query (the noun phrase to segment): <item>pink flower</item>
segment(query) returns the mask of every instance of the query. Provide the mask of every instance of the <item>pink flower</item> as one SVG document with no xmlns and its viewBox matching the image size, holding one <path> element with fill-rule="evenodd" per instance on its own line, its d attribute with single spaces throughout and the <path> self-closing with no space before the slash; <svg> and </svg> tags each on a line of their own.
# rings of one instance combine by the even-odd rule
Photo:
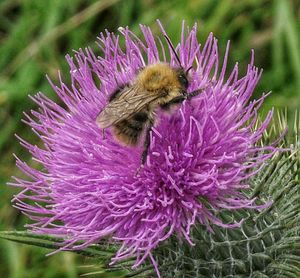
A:
<svg viewBox="0 0 300 278">
<path fill-rule="evenodd" d="M 196 24 L 190 31 L 186 31 L 183 24 L 181 40 L 176 49 L 185 70 L 194 65 L 190 71 L 188 92 L 203 88 L 203 92 L 192 100 L 186 101 L 176 110 L 168 115 L 157 110 L 159 121 L 152 130 L 149 154 L 144 168 L 136 175 L 140 162 L 142 147 L 126 147 L 118 142 L 107 128 L 105 139 L 96 124 L 96 117 L 107 103 L 109 96 L 121 85 L 131 83 L 137 72 L 147 65 L 163 61 L 174 67 L 178 64 L 170 47 L 166 48 L 160 39 L 155 39 L 149 27 L 141 26 L 144 38 L 140 39 L 127 28 L 120 29 L 120 37 L 108 32 L 99 36 L 100 56 L 96 56 L 91 49 L 80 50 L 74 57 L 66 56 L 70 67 L 71 85 L 67 86 L 61 79 L 58 86 L 51 84 L 65 106 L 60 106 L 41 93 L 32 98 L 41 108 L 26 116 L 28 124 L 43 142 L 43 147 L 32 145 L 20 138 L 21 143 L 32 155 L 34 160 L 40 163 L 40 167 L 32 168 L 17 158 L 17 166 L 27 175 L 28 179 L 15 178 L 15 185 L 23 189 L 14 199 L 15 206 L 27 215 L 34 223 L 27 225 L 33 232 L 65 237 L 65 246 L 60 249 L 84 248 L 108 235 L 122 244 L 112 263 L 131 256 L 137 256 L 134 268 L 142 263 L 155 247 L 175 233 L 191 243 L 190 230 L 197 221 L 210 228 L 210 224 L 236 227 L 240 223 L 224 224 L 215 216 L 215 212 L 222 209 L 258 208 L 254 199 L 249 200 L 241 190 L 248 187 L 247 180 L 274 151 L 273 147 L 256 147 L 272 116 L 271 111 L 259 128 L 254 129 L 258 110 L 265 97 L 249 102 L 253 92 L 262 72 L 253 65 L 253 54 L 245 76 L 239 78 L 237 64 L 225 80 L 225 74 L 229 48 L 229 43 L 221 66 L 216 39 L 210 34 L 203 48 L 196 38 Z M 126 48 L 122 51 L 119 40 L 125 41 Z M 95 79 L 101 82 L 100 88 Z M 81 245 L 73 245 L 82 241 Z"/>
</svg>

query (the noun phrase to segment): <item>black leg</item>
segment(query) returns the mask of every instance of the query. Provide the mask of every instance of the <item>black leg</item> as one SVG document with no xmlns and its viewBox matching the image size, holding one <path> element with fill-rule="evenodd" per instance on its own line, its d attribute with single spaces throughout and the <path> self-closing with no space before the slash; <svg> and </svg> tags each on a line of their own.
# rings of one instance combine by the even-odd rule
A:
<svg viewBox="0 0 300 278">
<path fill-rule="evenodd" d="M 150 120 L 149 123 L 146 133 L 146 136 L 144 144 L 144 148 L 141 158 L 141 164 L 143 165 L 145 164 L 148 153 L 149 148 L 150 144 L 150 133 L 154 123 L 153 120 Z"/>
<path fill-rule="evenodd" d="M 176 97 L 167 103 L 160 106 L 161 108 L 165 110 L 169 110 L 170 106 L 174 104 L 178 104 L 184 101 L 185 100 L 189 100 L 198 95 L 203 91 L 203 89 L 199 89 L 189 93 L 185 93 L 181 96 Z"/>
<path fill-rule="evenodd" d="M 186 99 L 189 100 L 198 95 L 203 91 L 203 89 L 199 89 L 197 90 L 196 90 L 192 92 L 187 94 Z"/>
<path fill-rule="evenodd" d="M 105 129 L 102 129 L 102 139 L 105 140 L 106 138 L 105 133 Z"/>
<path fill-rule="evenodd" d="M 184 96 L 179 96 L 177 97 L 176 97 L 167 103 L 160 106 L 161 108 L 165 110 L 169 110 L 170 106 L 174 104 L 178 104 L 184 101 L 187 98 Z"/>
</svg>

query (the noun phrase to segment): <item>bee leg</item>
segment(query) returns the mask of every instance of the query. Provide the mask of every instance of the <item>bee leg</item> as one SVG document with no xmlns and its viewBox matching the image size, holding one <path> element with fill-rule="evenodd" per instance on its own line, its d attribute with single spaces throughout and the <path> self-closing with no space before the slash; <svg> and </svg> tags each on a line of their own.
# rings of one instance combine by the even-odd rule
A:
<svg viewBox="0 0 300 278">
<path fill-rule="evenodd" d="M 163 110 L 169 110 L 171 105 L 176 104 L 178 104 L 184 101 L 187 98 L 184 96 L 179 96 L 177 97 L 176 97 L 167 103 L 164 104 L 160 106 Z"/>
<path fill-rule="evenodd" d="M 151 129 L 153 125 L 153 123 L 151 122 L 148 127 L 146 133 L 146 135 L 144 143 L 144 148 L 143 152 L 141 156 L 141 164 L 138 168 L 135 175 L 138 177 L 139 177 L 140 172 L 143 167 L 144 169 L 144 165 L 146 161 L 150 144 L 150 139 Z"/>
<path fill-rule="evenodd" d="M 105 133 L 105 129 L 102 129 L 102 139 L 105 140 L 106 138 Z"/>
<path fill-rule="evenodd" d="M 198 96 L 202 91 L 203 93 L 203 90 L 207 87 L 200 89 L 199 89 L 187 94 L 186 97 L 187 100 L 189 100 L 196 96 Z"/>
<path fill-rule="evenodd" d="M 200 94 L 202 90 L 196 90 L 192 92 L 187 94 L 187 95 L 186 99 L 189 100 L 196 96 Z"/>
<path fill-rule="evenodd" d="M 146 136 L 144 144 L 144 148 L 141 158 L 141 164 L 143 165 L 145 164 L 148 153 L 149 148 L 150 144 L 150 140 L 151 130 L 153 126 L 154 123 L 152 119 L 151 121 L 150 119 L 149 124 L 146 132 Z"/>
</svg>

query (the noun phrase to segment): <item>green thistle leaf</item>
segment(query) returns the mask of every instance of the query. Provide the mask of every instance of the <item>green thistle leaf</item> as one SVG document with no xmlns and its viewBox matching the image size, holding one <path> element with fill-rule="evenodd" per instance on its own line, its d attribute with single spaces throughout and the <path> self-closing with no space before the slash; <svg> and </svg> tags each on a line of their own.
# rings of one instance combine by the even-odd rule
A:
<svg viewBox="0 0 300 278">
<path fill-rule="evenodd" d="M 24 231 L 0 231 L 0 238 L 5 239 L 16 242 L 30 245 L 37 246 L 49 249 L 57 250 L 62 246 L 63 240 L 62 238 L 55 237 L 47 235 L 39 235 Z M 94 244 L 89 247 L 82 250 L 70 250 L 70 251 L 89 257 L 96 257 L 103 260 L 110 261 L 110 259 L 115 253 L 118 249 L 114 246 L 103 240 L 100 244 Z"/>
</svg>

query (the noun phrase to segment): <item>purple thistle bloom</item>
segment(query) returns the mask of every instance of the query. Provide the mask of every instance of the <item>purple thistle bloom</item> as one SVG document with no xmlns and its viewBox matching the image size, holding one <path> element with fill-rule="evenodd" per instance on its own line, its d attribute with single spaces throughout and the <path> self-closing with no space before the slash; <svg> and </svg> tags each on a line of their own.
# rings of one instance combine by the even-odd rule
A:
<svg viewBox="0 0 300 278">
<path fill-rule="evenodd" d="M 260 147 L 256 145 L 272 116 L 271 111 L 259 128 L 255 128 L 257 112 L 265 97 L 249 102 L 262 71 L 253 65 L 253 54 L 245 76 L 239 78 L 237 64 L 225 80 L 225 75 L 229 44 L 226 49 L 224 60 L 220 67 L 217 41 L 211 33 L 203 47 L 199 43 L 196 36 L 196 26 L 187 32 L 183 23 L 181 40 L 176 49 L 184 70 L 194 65 L 190 72 L 188 93 L 203 87 L 203 93 L 191 100 L 185 102 L 169 115 L 158 111 L 158 120 L 151 133 L 151 144 L 145 165 L 136 176 L 143 147 L 126 147 L 118 142 L 107 128 L 105 138 L 96 124 L 96 117 L 107 103 L 109 97 L 120 85 L 132 82 L 138 71 L 147 65 L 162 61 L 178 68 L 178 63 L 171 49 L 154 37 L 148 27 L 140 26 L 145 40 L 140 39 L 127 28 L 120 29 L 121 37 L 107 32 L 99 37 L 100 56 L 96 56 L 91 49 L 79 50 L 74 57 L 66 56 L 70 66 L 71 86 L 65 85 L 61 78 L 58 87 L 50 82 L 54 89 L 66 106 L 61 107 L 41 93 L 31 98 L 41 107 L 26 117 L 26 121 L 43 142 L 42 148 L 20 139 L 21 143 L 41 165 L 41 169 L 32 168 L 17 158 L 17 166 L 30 178 L 26 180 L 16 178 L 13 184 L 24 189 L 14 198 L 15 206 L 31 218 L 34 223 L 27 226 L 34 232 L 66 237 L 63 250 L 84 248 L 106 236 L 110 236 L 123 244 L 111 263 L 133 256 L 137 256 L 135 267 L 139 266 L 148 256 L 153 260 L 151 251 L 174 233 L 192 243 L 189 230 L 196 223 L 201 223 L 211 229 L 210 225 L 215 224 L 228 227 L 237 227 L 239 223 L 223 223 L 215 216 L 215 212 L 222 209 L 258 208 L 254 199 L 249 200 L 241 190 L 248 188 L 247 179 L 257 171 L 260 165 L 276 151 L 272 146 Z M 126 47 L 123 51 L 119 44 L 120 37 L 124 39 Z M 95 78 L 101 81 L 101 87 L 96 85 Z M 83 243 L 74 247 L 79 240 Z M 160 25 L 163 35 L 165 30 Z"/>
</svg>

